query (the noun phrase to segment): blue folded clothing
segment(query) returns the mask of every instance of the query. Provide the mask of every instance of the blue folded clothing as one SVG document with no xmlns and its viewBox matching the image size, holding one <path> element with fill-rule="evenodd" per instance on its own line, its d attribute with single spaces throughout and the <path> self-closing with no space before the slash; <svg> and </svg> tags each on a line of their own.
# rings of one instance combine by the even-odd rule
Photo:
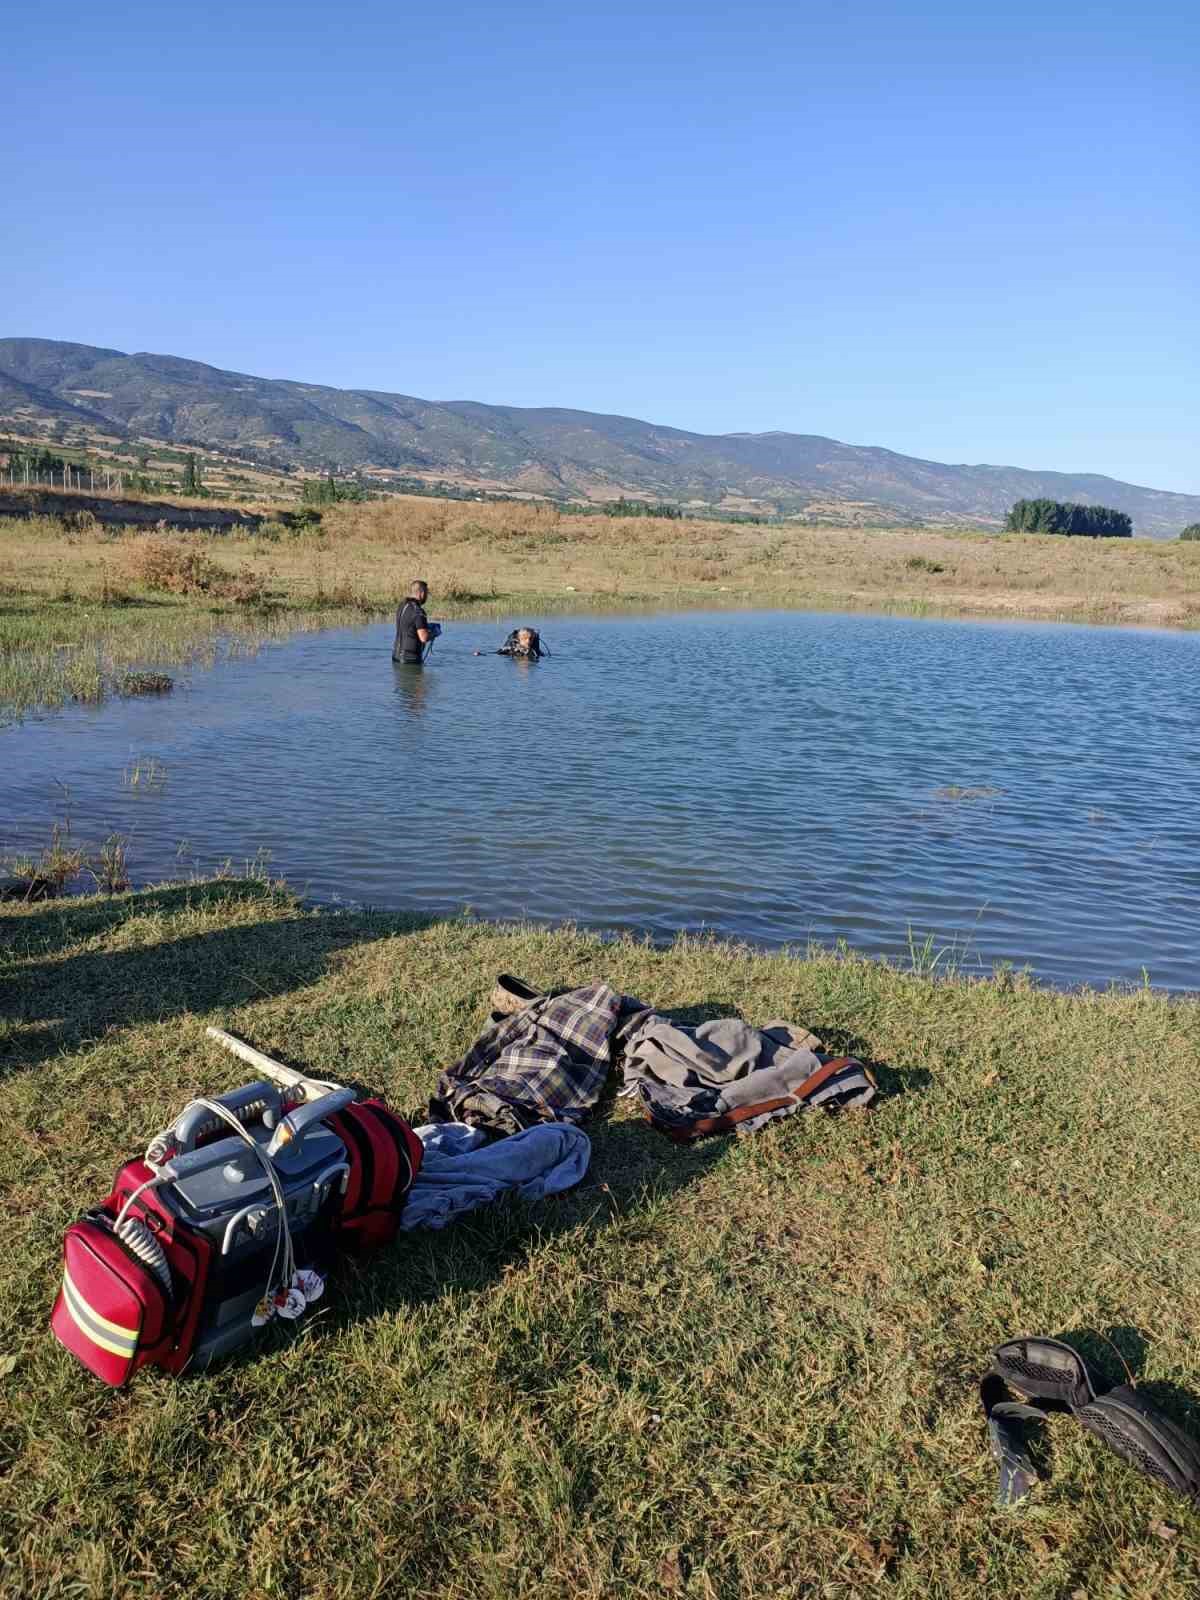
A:
<svg viewBox="0 0 1200 1600">
<path fill-rule="evenodd" d="M 424 1146 L 424 1158 L 400 1219 L 401 1229 L 440 1228 L 457 1217 L 498 1200 L 510 1192 L 529 1200 L 570 1189 L 584 1177 L 590 1161 L 591 1145 L 587 1134 L 570 1123 L 544 1123 L 492 1142 L 482 1130 L 459 1123 L 426 1124 L 414 1130 Z"/>
</svg>

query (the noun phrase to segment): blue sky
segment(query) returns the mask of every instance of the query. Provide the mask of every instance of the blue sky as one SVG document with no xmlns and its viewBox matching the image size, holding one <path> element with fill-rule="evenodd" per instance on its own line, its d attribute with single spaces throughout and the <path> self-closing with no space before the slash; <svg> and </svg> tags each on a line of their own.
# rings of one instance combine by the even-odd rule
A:
<svg viewBox="0 0 1200 1600">
<path fill-rule="evenodd" d="M 619 412 L 706 432 L 779 429 L 826 434 L 936 459 L 1098 471 L 1160 487 L 1200 492 L 1200 8 L 1180 3 L 979 5 L 853 0 L 832 4 L 647 0 L 537 4 L 215 3 L 189 9 L 131 2 L 113 9 L 69 3 L 9 19 L 0 124 L 8 178 L 0 272 L 1 331 L 185 355 L 250 372 L 421 395 Z"/>
</svg>

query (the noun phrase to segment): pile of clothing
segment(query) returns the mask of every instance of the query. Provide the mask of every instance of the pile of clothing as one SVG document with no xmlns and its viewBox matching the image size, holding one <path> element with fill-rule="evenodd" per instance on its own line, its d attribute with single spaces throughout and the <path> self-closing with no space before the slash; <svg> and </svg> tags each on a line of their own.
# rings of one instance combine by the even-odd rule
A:
<svg viewBox="0 0 1200 1600">
<path fill-rule="evenodd" d="M 815 1035 L 786 1022 L 776 1021 L 759 1030 L 736 1018 L 722 1018 L 688 1028 L 649 1012 L 623 1041 L 623 1094 L 639 1096 L 653 1125 L 676 1142 L 685 1143 L 713 1134 L 734 1130 L 741 1137 L 803 1110 L 865 1108 L 874 1100 L 877 1088 L 868 1069 L 854 1057 L 821 1055 Z"/>
<path fill-rule="evenodd" d="M 757 1029 L 734 1017 L 685 1026 L 599 981 L 556 996 L 543 995 L 520 980 L 502 974 L 493 995 L 492 1019 L 462 1059 L 442 1073 L 429 1104 L 429 1123 L 416 1129 L 426 1154 L 401 1220 L 402 1227 L 437 1227 L 508 1192 L 535 1198 L 569 1189 L 583 1177 L 590 1159 L 590 1142 L 580 1125 L 597 1105 L 612 1075 L 622 1078 L 621 1095 L 638 1097 L 652 1125 L 678 1144 L 729 1131 L 743 1137 L 798 1112 L 868 1107 L 878 1092 L 869 1070 L 854 1057 L 822 1054 L 819 1040 L 808 1030 L 780 1020 Z"/>
</svg>

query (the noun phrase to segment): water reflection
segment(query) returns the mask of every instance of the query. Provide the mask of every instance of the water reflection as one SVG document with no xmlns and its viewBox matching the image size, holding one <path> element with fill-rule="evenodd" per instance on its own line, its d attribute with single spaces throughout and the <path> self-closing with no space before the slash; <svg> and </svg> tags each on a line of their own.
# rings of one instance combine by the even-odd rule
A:
<svg viewBox="0 0 1200 1600">
<path fill-rule="evenodd" d="M 395 695 L 403 711 L 416 719 L 425 711 L 432 683 L 423 665 L 392 662 Z"/>
</svg>

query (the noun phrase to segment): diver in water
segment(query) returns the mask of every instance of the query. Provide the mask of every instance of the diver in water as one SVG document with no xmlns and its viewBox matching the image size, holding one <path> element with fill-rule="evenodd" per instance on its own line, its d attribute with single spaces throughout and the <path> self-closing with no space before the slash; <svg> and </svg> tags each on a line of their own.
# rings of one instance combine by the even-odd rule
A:
<svg viewBox="0 0 1200 1600">
<path fill-rule="evenodd" d="M 536 661 L 551 654 L 542 643 L 537 630 L 524 627 L 512 631 L 496 654 L 509 657 Z M 479 656 L 484 653 L 476 650 L 474 655 Z"/>
</svg>

